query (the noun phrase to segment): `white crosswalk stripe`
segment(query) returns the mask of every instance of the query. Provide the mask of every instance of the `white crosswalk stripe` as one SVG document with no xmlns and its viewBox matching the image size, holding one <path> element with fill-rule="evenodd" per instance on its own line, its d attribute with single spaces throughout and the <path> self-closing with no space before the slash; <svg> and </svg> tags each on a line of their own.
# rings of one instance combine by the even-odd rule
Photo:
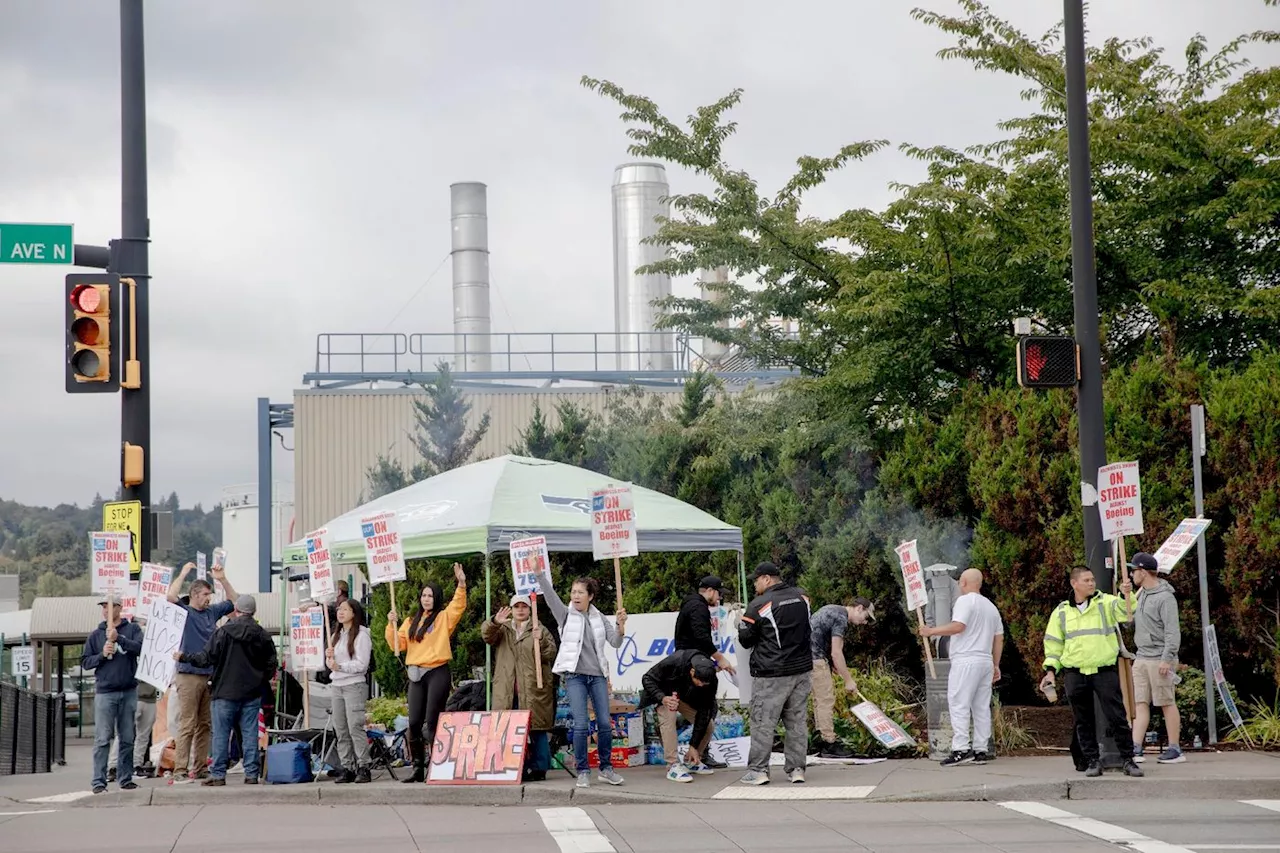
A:
<svg viewBox="0 0 1280 853">
<path fill-rule="evenodd" d="M 1241 800 L 1242 803 L 1277 812 L 1280 812 L 1280 800 Z"/>
<path fill-rule="evenodd" d="M 537 810 L 544 825 L 559 847 L 561 853 L 615 853 L 615 848 L 603 834 L 599 832 L 591 818 L 582 808 L 542 808 Z"/>
<path fill-rule="evenodd" d="M 998 803 L 1002 807 L 1068 828 L 1114 844 L 1121 844 L 1138 853 L 1194 853 L 1189 848 L 1163 842 L 1122 827 L 1078 815 L 1040 802 L 1012 801 Z"/>
</svg>

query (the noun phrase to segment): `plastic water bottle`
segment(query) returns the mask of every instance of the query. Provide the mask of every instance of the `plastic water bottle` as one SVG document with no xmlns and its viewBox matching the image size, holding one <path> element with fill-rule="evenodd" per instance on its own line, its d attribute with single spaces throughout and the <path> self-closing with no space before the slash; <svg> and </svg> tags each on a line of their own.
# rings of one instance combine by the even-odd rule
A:
<svg viewBox="0 0 1280 853">
<path fill-rule="evenodd" d="M 1197 734 L 1194 739 L 1193 744 L 1193 749 L 1199 750 L 1203 748 L 1203 743 L 1200 736 Z"/>
</svg>

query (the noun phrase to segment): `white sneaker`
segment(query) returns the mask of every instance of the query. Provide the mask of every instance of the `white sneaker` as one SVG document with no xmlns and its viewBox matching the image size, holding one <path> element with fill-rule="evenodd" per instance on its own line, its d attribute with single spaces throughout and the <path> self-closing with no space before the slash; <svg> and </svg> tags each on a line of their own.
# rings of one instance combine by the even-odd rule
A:
<svg viewBox="0 0 1280 853">
<path fill-rule="evenodd" d="M 758 786 L 768 784 L 770 780 L 767 772 L 750 771 L 740 779 L 740 783 L 745 785 Z"/>
<path fill-rule="evenodd" d="M 598 778 L 610 785 L 619 786 L 623 784 L 624 780 L 611 768 L 598 771 Z"/>
<path fill-rule="evenodd" d="M 670 767 L 666 775 L 668 781 L 685 783 L 689 783 L 693 781 L 693 777 L 685 766 L 681 764 L 675 764 Z"/>
<path fill-rule="evenodd" d="M 590 788 L 590 772 L 580 772 L 577 777 L 576 786 L 578 788 Z"/>
<path fill-rule="evenodd" d="M 789 781 L 794 784 L 803 783 L 806 781 L 805 776 L 805 771 L 802 769 L 795 769 L 788 774 Z"/>
</svg>

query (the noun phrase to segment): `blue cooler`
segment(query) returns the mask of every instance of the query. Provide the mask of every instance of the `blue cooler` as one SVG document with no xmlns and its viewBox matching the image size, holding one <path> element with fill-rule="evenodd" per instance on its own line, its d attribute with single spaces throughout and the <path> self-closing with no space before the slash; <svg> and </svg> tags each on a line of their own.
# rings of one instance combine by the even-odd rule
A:
<svg viewBox="0 0 1280 853">
<path fill-rule="evenodd" d="M 310 743 L 290 741 L 268 745 L 265 751 L 265 774 L 264 781 L 268 784 L 295 784 L 313 781 Z"/>
</svg>

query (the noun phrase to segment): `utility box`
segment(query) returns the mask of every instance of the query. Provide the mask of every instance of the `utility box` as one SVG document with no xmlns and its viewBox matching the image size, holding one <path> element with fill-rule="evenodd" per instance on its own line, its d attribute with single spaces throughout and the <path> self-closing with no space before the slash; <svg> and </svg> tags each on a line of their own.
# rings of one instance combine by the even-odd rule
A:
<svg viewBox="0 0 1280 853">
<path fill-rule="evenodd" d="M 950 755 L 953 730 L 950 721 L 947 697 L 950 662 L 948 658 L 948 636 L 928 640 L 933 644 L 936 676 L 930 676 L 926 668 L 925 688 L 928 738 L 931 758 L 940 760 Z M 925 608 L 925 622 L 931 626 L 945 625 L 951 621 L 952 606 L 959 594 L 957 579 L 959 568 L 948 564 L 935 564 L 924 568 L 925 584 L 928 598 Z"/>
<path fill-rule="evenodd" d="M 950 720 L 947 696 L 947 687 L 950 665 L 950 661 L 946 659 L 935 659 L 936 677 L 930 677 L 926 668 L 926 702 L 927 724 L 930 757 L 936 761 L 950 756 L 953 731 Z"/>
</svg>

